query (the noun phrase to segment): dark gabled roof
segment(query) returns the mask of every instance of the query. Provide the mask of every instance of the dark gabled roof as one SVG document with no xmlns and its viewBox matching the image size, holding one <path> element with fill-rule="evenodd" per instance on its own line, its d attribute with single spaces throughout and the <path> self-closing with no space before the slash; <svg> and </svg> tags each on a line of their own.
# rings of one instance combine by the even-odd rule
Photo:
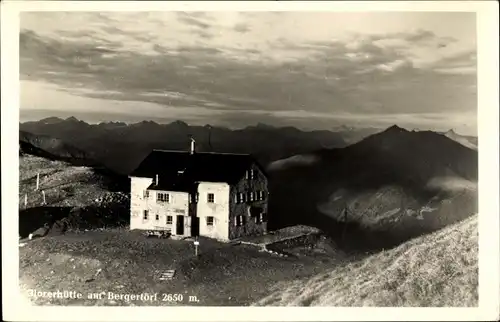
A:
<svg viewBox="0 0 500 322">
<path fill-rule="evenodd" d="M 225 182 L 229 184 L 237 183 L 245 173 L 245 172 L 254 162 L 260 167 L 254 158 L 248 154 L 238 154 L 198 152 L 191 154 L 185 151 L 175 151 L 153 150 L 129 176 L 154 178 L 157 174 L 159 178 L 159 185 L 150 187 L 150 189 L 162 190 L 185 191 L 190 191 L 196 181 L 219 182 Z"/>
<path fill-rule="evenodd" d="M 159 180 L 159 185 L 154 182 L 147 188 L 148 190 L 169 191 L 191 192 L 195 192 L 196 190 L 196 183 L 183 180 L 178 180 L 180 181 L 165 179 L 165 178 Z"/>
</svg>

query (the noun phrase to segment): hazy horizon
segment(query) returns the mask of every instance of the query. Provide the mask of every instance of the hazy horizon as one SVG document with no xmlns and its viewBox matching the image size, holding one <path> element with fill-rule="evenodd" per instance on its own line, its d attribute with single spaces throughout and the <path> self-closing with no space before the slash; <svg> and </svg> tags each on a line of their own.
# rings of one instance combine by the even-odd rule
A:
<svg viewBox="0 0 500 322">
<path fill-rule="evenodd" d="M 292 126 L 307 130 L 328 130 L 340 126 L 387 128 L 394 124 L 409 129 L 444 131 L 451 129 L 464 135 L 477 135 L 476 33 L 474 13 L 420 12 L 378 12 L 350 13 L 328 12 L 177 12 L 100 12 L 21 12 L 20 48 L 21 122 L 53 116 L 65 118 L 73 116 L 90 123 L 108 121 L 139 122 L 146 119 L 166 124 L 178 120 L 194 125 L 210 125 L 238 128 L 261 123 L 279 127 Z"/>
<path fill-rule="evenodd" d="M 435 130 L 423 128 L 413 128 L 402 126 L 396 123 L 385 126 L 370 126 L 366 127 L 349 124 L 341 124 L 327 128 L 315 127 L 304 127 L 292 125 L 274 125 L 266 122 L 246 123 L 239 126 L 232 124 L 225 125 L 221 124 L 215 125 L 211 123 L 204 123 L 188 122 L 178 119 L 163 119 L 159 118 L 155 119 L 144 119 L 126 120 L 114 119 L 111 117 L 104 119 L 95 119 L 91 120 L 73 115 L 66 114 L 62 115 L 57 116 L 53 115 L 36 117 L 20 118 L 19 123 L 38 122 L 48 118 L 58 118 L 64 120 L 66 120 L 73 117 L 90 125 L 96 125 L 102 123 L 124 123 L 128 125 L 144 122 L 153 122 L 162 125 L 166 125 L 177 122 L 182 122 L 190 126 L 209 126 L 221 128 L 226 128 L 232 130 L 239 130 L 260 125 L 263 126 L 269 126 L 278 129 L 288 127 L 293 127 L 304 132 L 319 130 L 326 130 L 332 132 L 346 130 L 362 130 L 371 129 L 383 131 L 393 126 L 397 126 L 410 131 L 425 131 L 429 130 L 441 133 L 452 131 L 460 135 L 477 137 L 477 133 L 464 133 L 452 128 L 440 130 L 435 129 Z"/>
</svg>

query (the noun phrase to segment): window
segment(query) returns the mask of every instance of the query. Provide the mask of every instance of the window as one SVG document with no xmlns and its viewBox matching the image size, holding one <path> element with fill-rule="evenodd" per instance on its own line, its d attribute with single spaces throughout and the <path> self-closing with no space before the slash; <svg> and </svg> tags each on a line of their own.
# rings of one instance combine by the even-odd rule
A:
<svg viewBox="0 0 500 322">
<path fill-rule="evenodd" d="M 262 212 L 256 217 L 256 223 L 262 223 L 267 221 L 266 214 Z"/>
<path fill-rule="evenodd" d="M 250 201 L 254 201 L 254 194 L 255 196 L 254 192 L 249 192 L 248 195 L 248 200 Z"/>
<path fill-rule="evenodd" d="M 240 226 L 244 225 L 244 216 L 240 215 L 239 215 L 235 217 L 235 224 L 236 226 Z"/>
<path fill-rule="evenodd" d="M 257 200 L 264 200 L 265 198 L 265 191 L 258 191 L 257 194 Z"/>
<path fill-rule="evenodd" d="M 143 197 L 146 199 L 150 198 L 149 197 L 149 190 L 144 190 L 143 193 Z"/>
<path fill-rule="evenodd" d="M 239 193 L 239 202 L 245 202 L 245 197 L 244 199 L 245 194 L 243 193 Z"/>
<path fill-rule="evenodd" d="M 165 202 L 169 203 L 170 201 L 170 195 L 167 193 L 157 193 L 157 201 L 160 202 Z"/>
<path fill-rule="evenodd" d="M 173 216 L 166 216 L 166 224 L 168 225 L 172 225 L 173 221 Z"/>
<path fill-rule="evenodd" d="M 155 216 L 155 220 L 158 221 L 159 221 L 159 214 L 156 214 Z"/>
<path fill-rule="evenodd" d="M 247 171 L 246 173 L 246 177 L 247 181 L 249 179 L 254 179 L 254 171 L 255 170 L 251 169 Z"/>
<path fill-rule="evenodd" d="M 214 217 L 212 216 L 208 216 L 207 218 L 206 216 L 207 226 L 214 226 Z"/>
<path fill-rule="evenodd" d="M 260 207 L 252 206 L 248 206 L 247 209 L 247 215 L 251 217 L 256 218 L 260 215 L 259 214 L 263 212 L 263 209 Z"/>
<path fill-rule="evenodd" d="M 143 220 L 148 220 L 149 212 L 148 210 L 144 210 L 143 215 Z"/>
<path fill-rule="evenodd" d="M 213 193 L 208 193 L 207 196 L 207 202 L 210 203 L 214 203 L 215 201 L 215 197 Z"/>
</svg>

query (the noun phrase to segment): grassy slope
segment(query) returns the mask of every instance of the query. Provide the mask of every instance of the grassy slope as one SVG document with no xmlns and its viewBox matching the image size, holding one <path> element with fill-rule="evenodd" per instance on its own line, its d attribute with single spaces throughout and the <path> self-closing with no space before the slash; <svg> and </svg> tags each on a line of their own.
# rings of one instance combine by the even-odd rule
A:
<svg viewBox="0 0 500 322">
<path fill-rule="evenodd" d="M 441 230 L 435 233 L 412 240 L 394 249 L 371 256 L 363 260 L 339 267 L 327 273 L 320 274 L 309 280 L 300 280 L 290 283 L 279 284 L 274 287 L 275 291 L 255 304 L 258 305 L 305 306 L 478 306 L 478 247 L 477 214 L 459 223 Z"/>
<path fill-rule="evenodd" d="M 25 154 L 20 157 L 20 170 L 19 168 L 20 181 L 19 202 L 20 208 L 24 208 L 24 197 L 27 193 L 28 201 L 28 208 L 40 206 L 43 200 L 41 189 L 45 191 L 47 205 L 52 206 L 86 206 L 95 202 L 95 200 L 108 193 L 101 176 L 95 174 L 92 168 L 71 166 L 67 163 L 59 161 L 53 161 L 43 158 Z M 35 192 L 37 173 L 40 173 L 40 190 Z"/>
</svg>

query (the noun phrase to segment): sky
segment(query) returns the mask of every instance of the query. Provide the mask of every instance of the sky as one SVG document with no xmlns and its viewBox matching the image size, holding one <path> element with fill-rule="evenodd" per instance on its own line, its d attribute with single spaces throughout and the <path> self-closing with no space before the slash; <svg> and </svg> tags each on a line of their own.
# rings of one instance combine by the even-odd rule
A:
<svg viewBox="0 0 500 322">
<path fill-rule="evenodd" d="M 206 124 L 241 127 L 260 122 L 277 126 L 291 125 L 306 129 L 331 129 L 340 125 L 384 127 L 395 124 L 412 129 L 453 130 L 466 134 L 475 134 L 477 130 L 476 43 L 475 13 L 457 12 L 341 12 L 227 11 L 188 12 L 178 11 L 128 12 L 74 12 L 22 12 L 20 18 L 20 44 L 21 122 L 52 116 L 66 117 L 74 116 L 89 122 L 112 121 L 134 122 L 152 120 L 163 123 L 182 120 L 190 124 Z"/>
</svg>

